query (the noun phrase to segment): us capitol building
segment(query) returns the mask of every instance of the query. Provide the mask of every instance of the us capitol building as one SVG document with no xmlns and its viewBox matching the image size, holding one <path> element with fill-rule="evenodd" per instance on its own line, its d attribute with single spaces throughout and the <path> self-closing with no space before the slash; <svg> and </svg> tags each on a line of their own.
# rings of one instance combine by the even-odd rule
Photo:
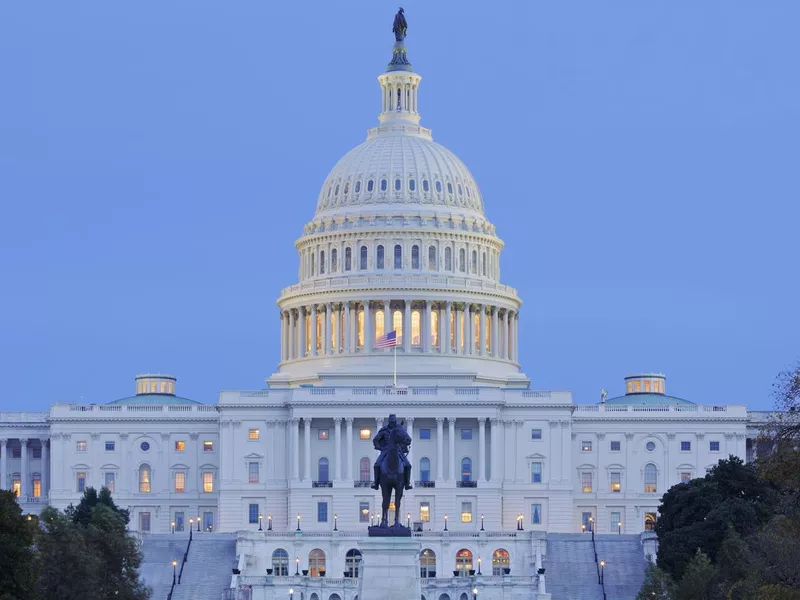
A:
<svg viewBox="0 0 800 600">
<path fill-rule="evenodd" d="M 668 395 L 665 375 L 645 372 L 624 378 L 618 395 L 590 405 L 575 405 L 570 391 L 533 390 L 519 363 L 519 323 L 522 302 L 515 289 L 501 281 L 502 241 L 487 216 L 480 188 L 465 164 L 421 126 L 419 89 L 423 78 L 409 65 L 404 44 L 397 42 L 388 70 L 379 76 L 381 113 L 364 141 L 341 158 L 324 180 L 314 212 L 296 243 L 300 280 L 280 291 L 280 364 L 261 391 L 222 391 L 215 406 L 178 396 L 176 377 L 156 373 L 137 376 L 134 395 L 99 405 L 54 404 L 48 412 L 0 412 L 0 486 L 16 490 L 24 511 L 36 513 L 47 502 L 61 509 L 77 501 L 86 487 L 109 487 L 119 505 L 131 508 L 131 527 L 142 535 L 196 530 L 235 533 L 240 582 L 257 598 L 286 598 L 290 584 L 298 600 L 352 600 L 357 594 L 359 543 L 380 507 L 380 494 L 369 487 L 376 453 L 371 441 L 386 414 L 396 413 L 412 438 L 413 488 L 402 498 L 406 519 L 424 547 L 420 557 L 424 599 L 470 598 L 472 584 L 452 576 L 482 574 L 482 598 L 529 598 L 547 558 L 548 537 L 592 531 L 644 541 L 656 518 L 660 497 L 670 486 L 697 476 L 730 453 L 752 461 L 761 413 L 748 413 L 745 406 L 696 403 Z M 395 330 L 397 349 L 376 348 L 376 341 Z"/>
</svg>

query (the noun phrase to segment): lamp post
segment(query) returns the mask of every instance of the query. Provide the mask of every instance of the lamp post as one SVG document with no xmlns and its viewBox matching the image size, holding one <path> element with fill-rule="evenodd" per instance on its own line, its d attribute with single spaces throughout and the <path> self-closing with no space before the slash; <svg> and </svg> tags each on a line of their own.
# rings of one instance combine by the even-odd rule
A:
<svg viewBox="0 0 800 600">
<path fill-rule="evenodd" d="M 171 533 L 173 534 L 175 533 L 175 529 L 176 525 L 174 521 L 172 521 L 170 525 L 171 527 Z"/>
<path fill-rule="evenodd" d="M 473 599 L 473 600 L 477 600 L 478 591 L 477 587 L 473 587 L 472 591 Z"/>
<path fill-rule="evenodd" d="M 297 556 L 295 561 L 296 563 L 296 571 L 295 575 L 298 575 L 299 577 L 299 566 L 300 560 Z"/>
<path fill-rule="evenodd" d="M 334 524 L 334 531 L 338 531 L 337 523 L 338 521 L 338 516 L 335 512 L 333 516 Z"/>
<path fill-rule="evenodd" d="M 200 517 L 199 514 L 196 520 L 197 526 L 197 531 L 200 532 L 201 532 L 200 525 Z"/>
<path fill-rule="evenodd" d="M 444 531 L 448 531 L 448 516 L 446 513 L 444 516 Z"/>
<path fill-rule="evenodd" d="M 407 512 L 406 516 L 407 520 L 407 528 L 411 529 L 410 528 L 410 512 Z"/>
<path fill-rule="evenodd" d="M 267 518 L 268 520 L 268 531 L 272 531 L 272 517 L 271 513 L 269 513 Z"/>
<path fill-rule="evenodd" d="M 589 529 L 591 533 L 592 537 L 592 540 L 594 540 L 594 529 L 593 525 L 594 521 L 593 517 L 590 516 L 589 519 Z"/>
<path fill-rule="evenodd" d="M 604 582 L 604 572 L 605 564 L 606 564 L 604 560 L 601 560 L 599 564 L 600 564 L 599 583 L 601 586 Z"/>
<path fill-rule="evenodd" d="M 482 558 L 479 556 L 477 560 L 478 564 L 478 570 L 477 575 L 482 575 L 481 570 Z"/>
<path fill-rule="evenodd" d="M 374 513 L 370 513 L 370 526 L 374 526 Z"/>
<path fill-rule="evenodd" d="M 621 530 L 622 522 L 620 521 L 619 520 L 617 524 L 618 526 L 618 534 L 622 535 L 621 534 Z"/>
<path fill-rule="evenodd" d="M 290 588 L 289 592 L 289 596 L 290 600 L 293 600 L 294 592 L 293 588 Z"/>
<path fill-rule="evenodd" d="M 263 531 L 262 527 L 262 523 L 263 515 L 259 514 L 258 517 L 259 528 L 258 529 L 259 531 Z"/>
<path fill-rule="evenodd" d="M 517 517 L 517 530 L 519 531 L 523 531 L 523 525 L 522 527 L 523 520 L 523 516 L 520 512 Z"/>
<path fill-rule="evenodd" d="M 189 531 L 190 533 L 190 540 L 192 540 L 194 524 L 194 519 L 192 518 L 189 519 L 190 525 Z"/>
<path fill-rule="evenodd" d="M 176 560 L 172 560 L 171 565 L 172 563 L 173 571 L 173 586 L 175 585 L 176 579 L 176 570 L 177 562 Z"/>
<path fill-rule="evenodd" d="M 480 530 L 483 531 L 484 531 L 484 514 L 481 514 L 481 526 Z"/>
<path fill-rule="evenodd" d="M 586 526 L 585 524 L 581 524 L 581 532 L 582 534 L 586 532 Z"/>
<path fill-rule="evenodd" d="M 300 524 L 301 520 L 301 515 L 302 514 L 298 513 L 296 518 L 297 520 L 297 525 L 296 532 L 300 532 L 301 530 Z"/>
</svg>

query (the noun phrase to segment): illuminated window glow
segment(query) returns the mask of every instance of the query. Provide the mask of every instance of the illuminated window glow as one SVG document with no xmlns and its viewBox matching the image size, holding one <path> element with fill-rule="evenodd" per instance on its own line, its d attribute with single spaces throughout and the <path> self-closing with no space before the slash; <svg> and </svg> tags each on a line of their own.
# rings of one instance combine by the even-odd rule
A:
<svg viewBox="0 0 800 600">
<path fill-rule="evenodd" d="M 213 472 L 205 471 L 207 472 L 203 472 L 203 489 L 204 493 L 211 493 L 214 491 Z"/>
<path fill-rule="evenodd" d="M 177 493 L 181 493 L 185 492 L 185 472 L 176 472 L 174 475 L 174 491 Z"/>
<path fill-rule="evenodd" d="M 186 448 L 186 442 L 182 440 L 179 440 L 175 441 L 174 446 L 176 452 L 184 452 Z"/>
<path fill-rule="evenodd" d="M 413 346 L 420 346 L 421 340 L 421 316 L 419 310 L 413 310 L 411 316 L 411 342 Z"/>
<path fill-rule="evenodd" d="M 621 472 L 610 472 L 610 488 L 611 492 L 615 492 L 616 493 L 621 492 Z"/>
<path fill-rule="evenodd" d="M 251 440 L 259 440 L 260 436 L 260 430 L 258 429 L 249 429 L 248 434 L 248 439 Z"/>
<path fill-rule="evenodd" d="M 359 438 L 362 440 L 367 440 L 371 439 L 371 430 L 368 428 L 362 428 L 359 432 Z"/>
<path fill-rule="evenodd" d="M 438 310 L 435 309 L 431 311 L 431 320 L 430 324 L 431 328 L 431 346 L 435 348 L 439 348 L 439 315 Z"/>
<path fill-rule="evenodd" d="M 149 465 L 143 464 L 139 470 L 139 493 L 150 493 L 151 489 L 151 471 Z"/>
<path fill-rule="evenodd" d="M 392 315 L 393 325 L 393 329 L 396 333 L 397 342 L 398 346 L 402 346 L 403 340 L 403 312 L 399 310 L 395 310 Z"/>
</svg>

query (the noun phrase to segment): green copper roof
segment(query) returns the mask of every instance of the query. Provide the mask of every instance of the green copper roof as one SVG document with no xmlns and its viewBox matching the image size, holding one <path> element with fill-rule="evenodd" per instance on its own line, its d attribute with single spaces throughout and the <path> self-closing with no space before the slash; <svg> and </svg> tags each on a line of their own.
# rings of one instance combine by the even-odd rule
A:
<svg viewBox="0 0 800 600">
<path fill-rule="evenodd" d="M 657 393 L 632 393 L 623 396 L 607 399 L 605 404 L 612 405 L 660 405 L 664 406 L 675 405 L 692 405 L 696 403 L 676 397 Z"/>
<path fill-rule="evenodd" d="M 169 394 L 137 394 L 137 395 L 116 400 L 108 403 L 112 405 L 196 405 L 201 403 L 190 399 Z"/>
</svg>

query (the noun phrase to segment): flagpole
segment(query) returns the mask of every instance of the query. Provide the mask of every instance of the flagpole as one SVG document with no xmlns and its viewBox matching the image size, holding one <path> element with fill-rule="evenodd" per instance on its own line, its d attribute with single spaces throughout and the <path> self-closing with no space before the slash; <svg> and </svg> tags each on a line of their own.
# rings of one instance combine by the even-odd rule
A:
<svg viewBox="0 0 800 600">
<path fill-rule="evenodd" d="M 394 384 L 395 389 L 397 386 L 397 372 L 396 351 L 397 347 L 396 343 L 396 339 L 395 338 L 394 353 L 394 378 L 393 376 Z"/>
</svg>

